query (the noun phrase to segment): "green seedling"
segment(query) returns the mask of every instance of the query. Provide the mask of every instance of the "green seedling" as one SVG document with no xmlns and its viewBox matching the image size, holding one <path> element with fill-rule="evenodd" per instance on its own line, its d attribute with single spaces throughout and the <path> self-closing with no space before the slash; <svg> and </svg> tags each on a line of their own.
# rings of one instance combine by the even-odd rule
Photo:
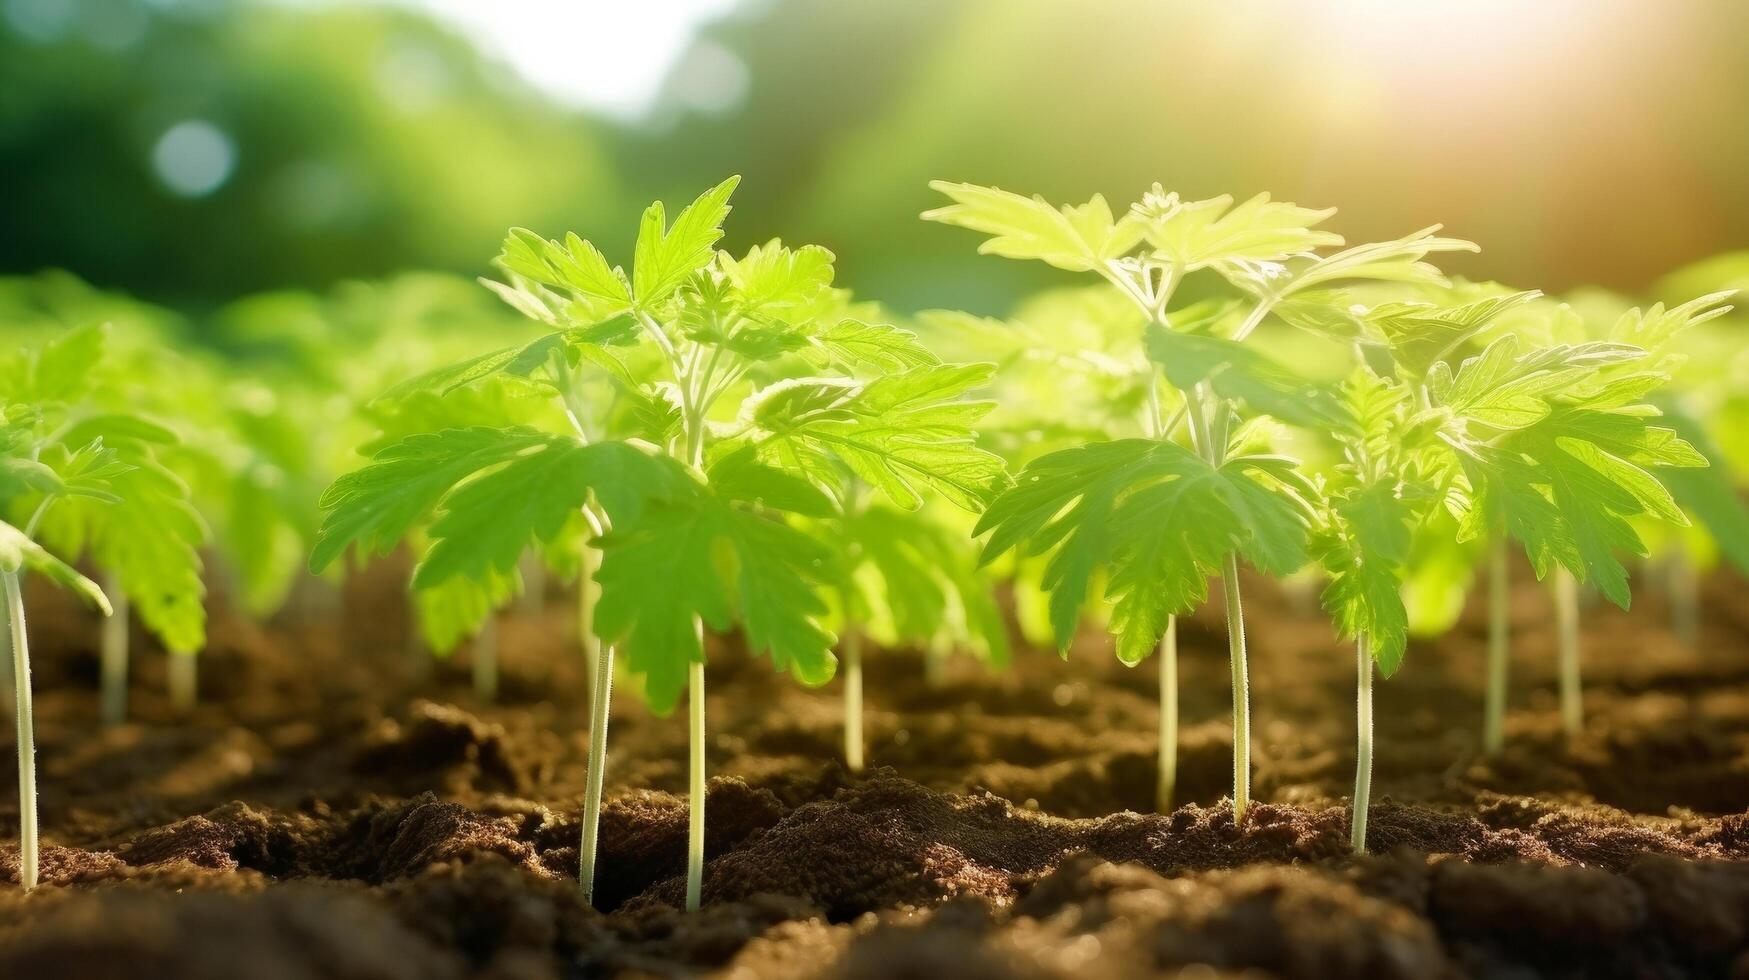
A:
<svg viewBox="0 0 1749 980">
<path fill-rule="evenodd" d="M 1145 320 L 1141 438 L 1089 443 L 1038 458 L 1021 472 L 1014 487 L 987 511 L 977 533 L 989 533 L 986 559 L 1016 548 L 1052 554 L 1045 576 L 1059 646 L 1067 648 L 1095 577 L 1104 575 L 1119 658 L 1134 663 L 1175 638 L 1172 619 L 1206 601 L 1209 576 L 1222 577 L 1232 673 L 1235 817 L 1242 819 L 1250 799 L 1248 671 L 1237 565 L 1241 556 L 1265 572 L 1284 576 L 1304 563 L 1310 509 L 1305 484 L 1291 459 L 1247 449 L 1241 420 L 1265 416 L 1314 426 L 1327 419 L 1329 396 L 1244 343 L 1271 314 L 1297 319 L 1335 319 L 1344 303 L 1336 285 L 1358 281 L 1439 282 L 1439 272 L 1421 260 L 1431 252 L 1474 248 L 1426 230 L 1392 242 L 1364 245 L 1321 256 L 1315 250 L 1342 243 L 1340 237 L 1315 227 L 1331 214 L 1257 197 L 1235 207 L 1227 197 L 1187 203 L 1157 186 L 1121 218 L 1098 196 L 1081 206 L 1063 207 L 990 188 L 939 182 L 932 185 L 956 202 L 923 216 L 989 234 L 980 251 L 1098 275 L 1124 295 Z M 1246 298 L 1238 307 L 1203 303 L 1173 311 L 1172 299 L 1186 276 L 1209 269 Z M 1176 676 L 1170 647 L 1162 654 L 1161 806 L 1170 805 Z M 1188 421 L 1189 448 L 1173 441 Z"/>
<path fill-rule="evenodd" d="M 750 647 L 808 684 L 822 684 L 834 675 L 833 636 L 823 627 L 823 550 L 788 519 L 831 517 L 833 491 L 847 473 L 910 506 L 925 487 L 945 492 L 964 483 L 968 458 L 982 463 L 968 432 L 978 408 L 956 408 L 955 398 L 988 377 L 988 367 L 924 366 L 861 381 L 840 375 L 759 382 L 774 362 L 791 357 L 824 369 L 847 363 L 878 370 L 915 341 L 902 331 L 841 316 L 843 297 L 831 287 L 832 255 L 814 246 L 791 250 L 773 241 L 738 259 L 715 249 L 735 179 L 711 189 L 669 221 L 660 202 L 644 212 L 629 276 L 575 234 L 560 242 L 513 230 L 499 261 L 510 281 L 491 285 L 508 303 L 551 330 L 539 338 L 421 377 L 404 389 L 450 391 L 505 373 L 546 387 L 563 410 L 567 430 L 479 425 L 410 436 L 378 452 L 368 466 L 337 481 L 322 501 L 329 512 L 311 562 L 320 570 L 355 543 L 361 551 L 386 551 L 429 515 L 429 545 L 414 576 L 416 589 L 512 577 L 523 550 L 558 538 L 581 519 L 600 553 L 593 632 L 603 643 L 592 699 L 590 781 L 586 794 L 580 872 L 586 894 L 592 885 L 610 682 L 615 651 L 623 651 L 652 708 L 667 713 L 688 692 L 690 813 L 685 903 L 698 908 L 702 891 L 705 769 L 704 633 L 740 624 Z M 589 391 L 608 391 L 629 436 L 601 439 L 584 410 Z M 740 409 L 720 420 L 714 413 L 732 395 Z"/>
</svg>

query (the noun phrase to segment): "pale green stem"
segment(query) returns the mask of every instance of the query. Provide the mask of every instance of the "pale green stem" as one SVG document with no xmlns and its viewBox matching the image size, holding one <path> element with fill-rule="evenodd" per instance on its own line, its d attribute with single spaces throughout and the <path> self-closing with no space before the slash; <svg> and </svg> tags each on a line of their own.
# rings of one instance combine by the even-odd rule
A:
<svg viewBox="0 0 1749 980">
<path fill-rule="evenodd" d="M 1553 585 L 1558 647 L 1559 681 L 1559 699 L 1563 728 L 1570 738 L 1582 734 L 1583 720 L 1579 641 L 1579 614 L 1577 582 L 1567 568 L 1556 566 Z"/>
<path fill-rule="evenodd" d="M 613 673 L 614 652 L 612 647 L 603 647 L 597 653 L 595 673 L 591 687 L 590 734 L 585 802 L 580 853 L 580 882 L 585 902 L 592 904 L 598 846 L 600 815 L 603 793 L 606 748 Z"/>
<path fill-rule="evenodd" d="M 1686 650 L 1698 650 L 1701 612 L 1698 575 L 1688 547 L 1679 540 L 1671 548 L 1667 569 L 1672 631 Z"/>
<path fill-rule="evenodd" d="M 852 773 L 861 773 L 864 767 L 863 700 L 863 684 L 860 634 L 854 631 L 847 631 L 843 643 L 844 689 L 844 749 L 846 766 Z"/>
<path fill-rule="evenodd" d="M 1351 842 L 1356 853 L 1365 853 L 1373 758 L 1373 661 L 1368 637 L 1363 633 L 1356 638 L 1357 672 L 1357 758 L 1351 822 Z"/>
<path fill-rule="evenodd" d="M 1223 565 L 1223 583 L 1229 639 L 1232 697 L 1234 804 L 1235 823 L 1242 821 L 1250 801 L 1250 743 L 1248 675 L 1246 645 L 1236 555 L 1228 554 Z"/>
<path fill-rule="evenodd" d="M 33 714 L 25 613 L 18 573 L 1 574 L 8 617 L 13 669 L 19 790 L 20 854 L 19 876 L 23 890 L 30 891 L 39 881 L 39 838 Z"/>
<path fill-rule="evenodd" d="M 0 700 L 1 710 L 8 714 L 13 713 L 13 671 L 10 632 L 10 615 L 4 603 L 0 601 Z"/>
<path fill-rule="evenodd" d="M 1158 767 L 1156 808 L 1159 813 L 1170 813 L 1173 808 L 1176 789 L 1179 712 L 1177 668 L 1177 616 L 1169 616 L 1157 653 L 1159 676 L 1159 698 Z"/>
<path fill-rule="evenodd" d="M 539 556 L 529 551 L 523 555 L 519 562 L 519 569 L 525 586 L 518 602 L 519 609 L 525 614 L 538 615 L 543 612 L 545 604 L 546 580 L 546 566 Z"/>
<path fill-rule="evenodd" d="M 102 622 L 100 658 L 100 688 L 101 716 L 103 724 L 113 726 L 125 723 L 128 710 L 129 678 L 129 600 L 116 576 L 110 573 L 105 579 L 103 590 L 111 599 L 114 612 Z"/>
<path fill-rule="evenodd" d="M 1232 699 L 1233 753 L 1233 794 L 1235 823 L 1242 821 L 1250 800 L 1250 748 L 1248 670 L 1245 635 L 1236 555 L 1229 553 L 1223 561 L 1222 576 L 1229 644 Z M 1199 450 L 1211 466 L 1222 466 L 1224 453 L 1224 435 L 1218 439 L 1208 417 L 1210 399 L 1205 386 L 1200 386 L 1191 398 L 1192 410 L 1190 414 L 1193 434 Z"/>
<path fill-rule="evenodd" d="M 179 714 L 186 714 L 193 711 L 198 700 L 198 656 L 193 653 L 170 651 L 167 655 L 167 688 L 172 709 Z"/>
<path fill-rule="evenodd" d="M 497 700 L 499 688 L 498 645 L 498 629 L 496 613 L 487 618 L 474 639 L 471 654 L 471 670 L 474 695 L 477 700 L 483 703 L 493 703 Z"/>
<path fill-rule="evenodd" d="M 705 799 L 706 791 L 705 754 L 705 665 L 701 659 L 689 665 L 689 803 L 688 857 L 686 887 L 686 911 L 697 911 L 701 904 L 705 841 Z M 695 629 L 702 645 L 702 621 L 695 619 Z"/>
<path fill-rule="evenodd" d="M 1489 582 L 1489 648 L 1484 709 L 1483 749 L 1487 755 L 1496 755 L 1504 748 L 1504 720 L 1507 706 L 1510 630 L 1509 539 L 1503 534 L 1497 534 L 1491 542 Z"/>
</svg>

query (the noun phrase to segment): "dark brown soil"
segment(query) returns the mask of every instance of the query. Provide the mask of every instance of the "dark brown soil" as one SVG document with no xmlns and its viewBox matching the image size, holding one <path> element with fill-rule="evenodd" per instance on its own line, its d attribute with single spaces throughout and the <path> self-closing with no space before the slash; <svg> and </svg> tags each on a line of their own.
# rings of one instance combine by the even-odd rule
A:
<svg viewBox="0 0 1749 980">
<path fill-rule="evenodd" d="M 934 688 L 911 651 L 868 656 L 870 772 L 855 777 L 839 767 L 839 691 L 803 691 L 725 641 L 711 659 L 707 870 L 702 913 L 680 913 L 686 824 L 684 720 L 653 717 L 629 696 L 615 703 L 596 911 L 574 886 L 586 742 L 581 673 L 564 597 L 505 620 L 502 702 L 480 706 L 468 694 L 465 659 L 433 666 L 409 654 L 394 569 L 382 569 L 349 590 L 340 615 L 319 594 L 277 623 L 256 627 L 220 610 L 202 672 L 203 706 L 179 720 L 162 700 L 162 657 L 140 644 L 131 724 L 105 731 L 96 724 L 94 624 L 47 593 L 32 593 L 47 886 L 28 895 L 0 884 L 0 977 L 448 978 L 718 975 L 728 977 L 1076 977 L 1276 975 L 1291 977 L 1749 977 L 1749 586 L 1725 575 L 1710 582 L 1702 648 L 1685 651 L 1666 632 L 1661 597 L 1647 590 L 1631 615 L 1596 606 L 1585 627 L 1587 733 L 1571 745 L 1558 732 L 1546 598 L 1532 585 L 1517 592 L 1510 749 L 1496 761 L 1477 754 L 1483 629 L 1478 609 L 1446 639 L 1414 648 L 1402 673 L 1378 687 L 1378 743 L 1369 855 L 1350 854 L 1346 802 L 1353 775 L 1353 660 L 1321 621 L 1258 583 L 1250 596 L 1256 805 L 1241 827 L 1231 819 L 1227 668 L 1218 622 L 1199 618 L 1183 627 L 1182 807 L 1153 814 L 1155 671 L 1123 669 L 1091 634 L 1069 662 L 1028 651 L 1002 676 L 960 663 Z M 11 746 L 0 764 L 0 882 L 17 880 Z"/>
</svg>

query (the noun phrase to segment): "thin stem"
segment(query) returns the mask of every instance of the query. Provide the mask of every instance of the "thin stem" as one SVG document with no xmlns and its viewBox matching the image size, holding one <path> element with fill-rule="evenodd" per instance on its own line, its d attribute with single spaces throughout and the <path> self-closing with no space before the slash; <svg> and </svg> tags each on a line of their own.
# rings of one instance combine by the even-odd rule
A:
<svg viewBox="0 0 1749 980">
<path fill-rule="evenodd" d="M 179 714 L 186 714 L 193 711 L 198 699 L 198 656 L 193 653 L 170 651 L 167 656 L 167 688 L 172 709 Z"/>
<path fill-rule="evenodd" d="M 125 723 L 128 711 L 130 635 L 129 625 L 129 600 L 118 579 L 113 573 L 105 577 L 103 591 L 111 598 L 113 613 L 103 621 L 101 629 L 100 673 L 101 718 L 104 725 L 113 726 Z"/>
<path fill-rule="evenodd" d="M 495 703 L 498 697 L 499 687 L 498 647 L 498 628 L 496 614 L 491 614 L 486 620 L 476 635 L 472 646 L 471 667 L 473 690 L 476 699 L 483 703 Z"/>
<path fill-rule="evenodd" d="M 1672 630 L 1683 647 L 1689 650 L 1698 650 L 1701 609 L 1696 568 L 1687 545 L 1678 539 L 1672 547 L 1667 566 L 1668 586 Z"/>
<path fill-rule="evenodd" d="M 529 550 L 519 560 L 519 571 L 524 581 L 524 589 L 518 603 L 519 609 L 526 614 L 539 616 L 544 610 L 546 587 L 546 566 L 537 553 Z"/>
<path fill-rule="evenodd" d="M 1222 577 L 1229 646 L 1232 697 L 1234 813 L 1235 822 L 1242 821 L 1250 800 L 1250 762 L 1248 666 L 1236 554 L 1228 554 L 1223 561 Z M 1225 454 L 1224 443 L 1211 429 L 1208 413 L 1209 397 L 1203 385 L 1192 394 L 1190 416 L 1194 441 L 1201 453 L 1211 466 L 1221 466 Z"/>
<path fill-rule="evenodd" d="M 1351 826 L 1351 842 L 1356 853 L 1365 853 L 1373 754 L 1373 661 L 1369 638 L 1363 633 L 1356 638 L 1357 672 L 1357 757 Z"/>
<path fill-rule="evenodd" d="M 1223 584 L 1229 640 L 1232 695 L 1234 806 L 1235 823 L 1242 821 L 1250 801 L 1250 746 L 1248 672 L 1246 645 L 1236 555 L 1228 554 L 1223 565 Z"/>
<path fill-rule="evenodd" d="M 1510 596 L 1508 540 L 1505 534 L 1497 532 L 1491 543 L 1489 583 L 1489 646 L 1483 736 L 1484 753 L 1495 756 L 1504 748 L 1504 721 L 1507 699 L 1510 633 Z"/>
<path fill-rule="evenodd" d="M 593 905 L 593 890 L 598 849 L 600 815 L 603 793 L 606 747 L 612 685 L 614 652 L 611 646 L 598 650 L 591 688 L 590 727 L 585 800 L 580 853 L 579 881 L 585 902 Z"/>
<path fill-rule="evenodd" d="M 845 635 L 843 647 L 844 685 L 844 748 L 846 767 L 853 773 L 861 773 L 864 767 L 863 702 L 863 684 L 860 633 L 850 629 Z"/>
<path fill-rule="evenodd" d="M 1563 566 L 1556 566 L 1553 584 L 1558 647 L 1559 699 L 1563 728 L 1569 737 L 1576 737 L 1582 733 L 1583 725 L 1579 641 L 1579 616 L 1577 583 L 1572 574 Z"/>
<path fill-rule="evenodd" d="M 35 887 L 39 876 L 39 839 L 33 715 L 25 614 L 18 573 L 2 574 L 12 651 L 19 789 L 20 855 L 20 882 L 26 892 Z"/>
<path fill-rule="evenodd" d="M 703 659 L 691 663 L 689 673 L 689 808 L 688 857 L 686 888 L 686 911 L 697 911 L 701 905 L 705 839 L 705 805 L 706 785 L 705 762 L 705 680 Z M 702 621 L 695 618 L 695 628 L 702 646 Z"/>
<path fill-rule="evenodd" d="M 1177 666 L 1177 616 L 1169 616 L 1157 654 L 1159 674 L 1159 697 L 1158 768 L 1156 808 L 1159 813 L 1170 813 L 1173 808 L 1176 788 L 1179 712 Z"/>
</svg>

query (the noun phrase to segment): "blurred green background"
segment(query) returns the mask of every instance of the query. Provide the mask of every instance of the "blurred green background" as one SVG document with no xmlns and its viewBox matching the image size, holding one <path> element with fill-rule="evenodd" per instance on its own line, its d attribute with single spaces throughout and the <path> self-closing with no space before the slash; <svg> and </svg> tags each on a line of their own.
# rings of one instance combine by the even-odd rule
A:
<svg viewBox="0 0 1749 980">
<path fill-rule="evenodd" d="M 975 255 L 971 237 L 918 221 L 930 177 L 970 180 L 1077 201 L 1098 190 L 1125 204 L 1155 179 L 1190 195 L 1270 193 L 1308 205 L 1341 207 L 1333 226 L 1353 240 L 1395 236 L 1435 221 L 1484 247 L 1454 271 L 1557 291 L 1585 282 L 1633 292 L 1675 266 L 1749 241 L 1749 7 L 1743 0 L 816 0 L 675 0 L 620 4 L 455 0 L 371 4 L 203 0 L 0 0 L 0 275 L 63 267 L 93 282 L 197 312 L 256 289 L 308 287 L 417 267 L 481 274 L 507 225 L 525 225 L 551 236 L 571 228 L 625 257 L 636 211 L 652 197 L 686 198 L 730 172 L 745 174 L 727 244 L 736 249 L 774 235 L 834 248 L 845 284 L 903 310 L 942 305 L 999 313 L 1049 271 Z"/>
</svg>

